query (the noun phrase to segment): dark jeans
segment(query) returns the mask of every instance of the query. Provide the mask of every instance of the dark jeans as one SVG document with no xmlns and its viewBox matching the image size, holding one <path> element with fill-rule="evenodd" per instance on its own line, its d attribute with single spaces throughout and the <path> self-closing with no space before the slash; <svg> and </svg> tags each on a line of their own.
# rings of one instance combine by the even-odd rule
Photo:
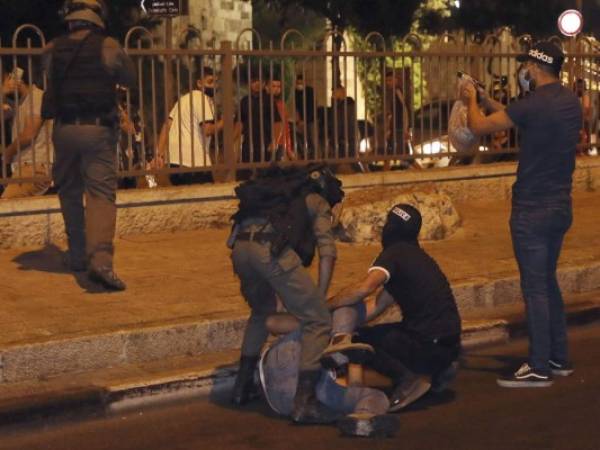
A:
<svg viewBox="0 0 600 450">
<path fill-rule="evenodd" d="M 521 287 L 526 306 L 528 330 L 530 342 L 529 363 L 532 368 L 543 373 L 549 373 L 548 359 L 552 359 L 561 362 L 567 362 L 568 356 L 566 324 L 563 301 L 556 275 L 557 265 L 564 237 L 572 222 L 572 211 L 570 198 L 563 199 L 550 199 L 531 201 L 513 200 L 513 204 L 510 225 L 514 251 L 520 271 Z"/>
<path fill-rule="evenodd" d="M 392 323 L 360 328 L 355 341 L 367 343 L 373 346 L 375 350 L 375 354 L 372 360 L 366 364 L 373 369 L 389 377 L 396 383 L 400 383 L 408 371 L 434 376 L 449 366 L 452 362 L 458 358 L 460 351 L 460 335 L 452 336 L 435 341 L 422 339 L 405 329 L 402 323 L 399 323 Z"/>
</svg>

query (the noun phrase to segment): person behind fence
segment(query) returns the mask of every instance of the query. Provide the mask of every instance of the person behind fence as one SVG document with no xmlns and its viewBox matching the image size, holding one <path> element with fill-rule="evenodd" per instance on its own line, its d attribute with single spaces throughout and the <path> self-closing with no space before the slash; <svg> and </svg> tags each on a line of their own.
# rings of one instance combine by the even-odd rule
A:
<svg viewBox="0 0 600 450">
<path fill-rule="evenodd" d="M 388 69 L 385 73 L 385 93 L 386 91 L 385 106 L 386 142 L 388 151 L 394 154 L 404 154 L 408 153 L 408 143 L 409 117 L 407 105 L 404 92 L 406 86 L 402 79 L 403 70 Z"/>
<path fill-rule="evenodd" d="M 579 78 L 574 81 L 573 90 L 581 102 L 583 117 L 582 127 L 580 131 L 580 144 L 585 146 L 590 143 L 591 137 L 592 104 L 590 94 L 587 89 L 585 79 Z M 586 153 L 587 149 L 581 148 L 578 152 L 582 154 Z"/>
<path fill-rule="evenodd" d="M 364 279 L 344 289 L 328 300 L 329 308 L 335 312 L 338 308 L 356 307 L 355 326 L 359 325 L 380 315 L 389 306 L 397 302 L 402 312 L 402 321 L 358 328 L 354 337 L 347 331 L 334 337 L 322 356 L 323 365 L 330 367 L 347 361 L 339 361 L 339 351 L 345 349 L 350 342 L 370 344 L 375 350 L 374 356 L 366 362 L 367 366 L 390 378 L 394 386 L 390 401 L 390 413 L 404 408 L 432 389 L 437 392 L 442 391 L 455 375 L 461 346 L 461 321 L 454 296 L 446 277 L 433 258 L 419 246 L 418 237 L 422 222 L 421 213 L 414 207 L 407 204 L 397 204 L 387 213 L 387 219 L 382 231 L 382 252 L 376 257 Z M 364 300 L 380 288 L 374 309 L 368 312 L 364 304 Z"/>
<path fill-rule="evenodd" d="M 273 70 L 270 79 L 266 81 L 265 89 L 267 96 L 267 106 L 264 112 L 264 118 L 269 124 L 268 128 L 271 132 L 269 143 L 269 147 L 271 159 L 275 161 L 288 160 L 292 161 L 296 159 L 296 155 L 294 147 L 295 143 L 289 116 L 283 97 L 283 87 L 281 72 L 278 70 Z"/>
<path fill-rule="evenodd" d="M 239 107 L 240 113 L 239 119 L 242 126 L 242 135 L 241 162 L 254 162 L 269 161 L 270 159 L 267 147 L 269 142 L 271 121 L 266 117 L 264 113 L 267 109 L 269 100 L 264 90 L 264 81 L 258 66 L 252 65 L 250 68 L 250 77 L 248 81 L 249 87 L 249 93 L 241 99 Z"/>
<path fill-rule="evenodd" d="M 315 121 L 316 101 L 313 87 L 307 84 L 302 73 L 296 75 L 294 100 L 296 113 L 296 122 L 297 132 L 303 137 L 303 156 L 310 160 L 315 159 L 315 141 L 314 136 L 316 132 L 315 125 Z"/>
<path fill-rule="evenodd" d="M 126 286 L 113 270 L 114 238 L 116 225 L 117 141 L 119 135 L 116 84 L 129 87 L 134 85 L 135 75 L 133 63 L 115 39 L 104 35 L 109 12 L 103 0 L 72 0 L 65 3 L 64 11 L 69 33 L 52 41 L 44 51 L 44 55 L 49 87 L 43 98 L 42 117 L 55 119 L 53 138 L 55 153 L 53 176 L 57 187 L 68 240 L 67 265 L 73 271 L 88 271 L 90 279 L 112 290 L 124 290 Z M 85 193 L 85 208 L 82 200 Z"/>
<path fill-rule="evenodd" d="M 205 168 L 217 163 L 215 156 L 210 154 L 210 138 L 223 128 L 223 120 L 215 121 L 215 107 L 214 103 L 215 83 L 214 71 L 209 67 L 204 66 L 197 72 L 196 88 L 190 92 L 180 97 L 171 110 L 168 118 L 161 129 L 157 150 L 157 162 L 159 166 L 167 164 L 171 167 L 200 168 Z M 197 171 L 171 175 L 171 182 L 175 185 L 187 184 L 206 181 L 205 174 Z"/>
<path fill-rule="evenodd" d="M 357 364 L 365 360 L 374 351 L 368 344 L 354 344 L 343 349 L 351 356 L 353 364 L 344 368 L 345 375 L 341 376 L 343 371 L 321 368 L 319 381 L 316 386 L 316 398 L 338 415 L 337 426 L 345 435 L 371 437 L 392 436 L 399 426 L 397 416 L 387 414 L 390 404 L 388 398 L 381 390 L 364 386 L 362 367 Z M 258 367 L 259 377 L 265 399 L 274 412 L 288 417 L 293 411 L 294 397 L 298 382 L 301 347 L 301 333 L 296 319 L 287 313 L 278 313 L 268 317 L 266 323 L 268 330 L 272 333 L 280 336 L 263 350 Z M 355 311 L 350 308 L 341 308 L 334 311 L 332 319 L 332 334 L 353 333 L 355 321 Z"/>
<path fill-rule="evenodd" d="M 336 258 L 336 248 L 331 231 L 332 214 L 331 207 L 341 201 L 344 194 L 340 183 L 325 165 L 300 168 L 283 169 L 275 166 L 257 179 L 246 182 L 236 188 L 236 194 L 240 200 L 239 211 L 233 216 L 234 228 L 228 244 L 232 249 L 233 268 L 240 280 L 242 293 L 251 309 L 242 344 L 239 372 L 232 393 L 232 403 L 240 405 L 252 399 L 256 393 L 252 375 L 258 361 L 261 348 L 267 337 L 266 318 L 277 310 L 276 294 L 287 310 L 300 321 L 302 333 L 302 345 L 299 380 L 291 419 L 298 423 L 328 423 L 335 419 L 335 415 L 315 398 L 315 389 L 320 377 L 320 356 L 329 341 L 330 317 L 325 300 Z M 319 254 L 319 274 L 318 285 L 314 282 L 305 267 L 310 266 L 317 247 Z"/>
<path fill-rule="evenodd" d="M 1 87 L 3 95 L 16 101 L 18 97 L 18 104 L 13 112 L 11 107 L 5 111 L 12 115 L 12 142 L 4 150 L 4 158 L 3 164 L 11 165 L 12 177 L 24 178 L 47 177 L 50 173 L 51 163 L 54 151 L 51 143 L 52 129 L 52 121 L 44 121 L 41 116 L 41 110 L 43 91 L 30 81 L 29 75 L 22 68 L 16 67 L 13 71 L 4 73 Z M 40 180 L 35 180 L 22 183 L 8 183 L 2 195 L 3 199 L 17 198 L 41 195 L 47 192 L 50 186 L 50 181 Z M 0 177 L 2 172 L 0 167 Z"/>
<path fill-rule="evenodd" d="M 468 104 L 468 126 L 476 135 L 480 136 L 517 126 L 519 130 L 520 148 L 517 178 L 512 190 L 512 207 L 510 225 L 513 247 L 520 273 L 521 287 L 525 303 L 530 344 L 528 360 L 514 372 L 497 380 L 499 385 L 505 387 L 547 387 L 553 383 L 552 375 L 570 375 L 573 371 L 569 360 L 567 334 L 563 301 L 556 274 L 557 265 L 564 237 L 572 222 L 571 192 L 576 150 L 582 122 L 582 109 L 578 97 L 569 89 L 561 84 L 560 75 L 564 55 L 561 49 L 549 41 L 540 41 L 517 60 L 525 63 L 519 74 L 519 80 L 523 90 L 533 92 L 505 108 L 496 102 L 491 104 L 497 111 L 485 117 L 477 106 L 477 93 L 473 84 L 465 84 L 462 91 L 463 100 Z"/>
<path fill-rule="evenodd" d="M 357 149 L 356 129 L 357 112 L 355 99 L 347 95 L 347 91 L 344 85 L 338 83 L 332 93 L 329 121 L 329 138 L 332 151 L 330 157 L 337 158 L 355 158 Z M 337 165 L 336 170 L 337 173 L 349 173 L 355 171 L 350 162 Z"/>
</svg>

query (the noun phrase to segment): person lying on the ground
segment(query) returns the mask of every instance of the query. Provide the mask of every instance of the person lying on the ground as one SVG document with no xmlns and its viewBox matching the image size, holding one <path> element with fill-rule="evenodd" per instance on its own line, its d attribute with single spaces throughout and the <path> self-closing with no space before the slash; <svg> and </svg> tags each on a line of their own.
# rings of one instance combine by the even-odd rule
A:
<svg viewBox="0 0 600 450">
<path fill-rule="evenodd" d="M 336 375 L 336 370 L 322 370 L 320 379 L 316 387 L 317 399 L 338 415 L 337 425 L 341 432 L 346 435 L 371 437 L 376 436 L 391 436 L 398 427 L 397 417 L 386 414 L 389 407 L 389 400 L 383 392 L 374 388 L 362 386 L 362 374 L 359 365 L 351 364 L 348 369 L 348 376 L 343 379 Z M 301 333 L 298 320 L 289 313 L 271 315 L 267 320 L 267 326 L 272 334 L 283 334 L 263 351 L 259 365 L 260 380 L 267 403 L 278 414 L 289 416 L 293 412 L 294 399 L 300 368 Z M 333 322 L 333 331 L 344 332 L 348 331 L 347 324 L 353 324 L 352 308 L 342 308 L 334 313 Z M 351 347 L 355 360 L 362 360 L 372 352 L 372 348 L 364 344 L 353 344 Z"/>
<path fill-rule="evenodd" d="M 347 333 L 334 336 L 322 359 L 323 365 L 332 366 L 346 363 L 341 356 L 350 342 L 371 344 L 375 351 L 373 357 L 366 362 L 367 366 L 391 378 L 394 385 L 390 408 L 391 412 L 402 409 L 423 395 L 431 388 L 436 391 L 443 390 L 448 381 L 455 376 L 460 349 L 461 322 L 456 303 L 447 278 L 434 260 L 419 246 L 418 237 L 422 220 L 419 211 L 410 205 L 398 204 L 389 211 L 382 233 L 383 250 L 375 260 L 364 280 L 343 290 L 329 300 L 329 308 L 335 311 L 339 308 L 355 305 L 356 326 L 379 315 L 395 301 L 401 308 L 403 321 L 359 328 L 354 336 Z M 384 287 L 378 294 L 374 310 L 367 316 L 363 302 L 369 296 L 377 291 L 380 287 Z"/>
</svg>

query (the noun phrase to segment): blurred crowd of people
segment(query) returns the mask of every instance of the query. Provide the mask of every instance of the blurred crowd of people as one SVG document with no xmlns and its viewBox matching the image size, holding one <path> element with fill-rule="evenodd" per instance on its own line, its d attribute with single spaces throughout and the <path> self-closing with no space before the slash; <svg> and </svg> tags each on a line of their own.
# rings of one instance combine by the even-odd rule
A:
<svg viewBox="0 0 600 450">
<path fill-rule="evenodd" d="M 333 83 L 328 101 L 321 100 L 303 71 L 295 74 L 295 78 L 287 89 L 282 72 L 272 65 L 250 64 L 238 70 L 238 95 L 234 110 L 234 148 L 238 169 L 235 177 L 240 180 L 246 179 L 254 173 L 256 163 L 266 165 L 272 161 L 317 160 L 335 160 L 333 166 L 336 173 L 351 173 L 369 170 L 369 166 L 359 156 L 368 153 L 403 156 L 412 152 L 412 127 L 418 132 L 419 125 L 411 104 L 411 87 L 404 70 L 387 68 L 379 94 L 381 107 L 370 121 L 359 119 L 356 101 L 341 81 Z M 166 186 L 225 180 L 223 138 L 224 123 L 216 95 L 219 82 L 217 75 L 208 65 L 204 65 L 194 74 L 191 92 L 180 92 L 164 121 L 152 125 L 148 112 L 143 110 L 139 89 L 119 89 L 120 138 L 118 143 L 119 171 L 127 173 L 119 181 L 121 188 Z M 42 91 L 29 74 L 19 67 L 2 72 L 2 116 L 3 126 L 2 178 L 15 177 L 31 179 L 23 183 L 11 183 L 1 188 L 3 198 L 9 198 L 40 195 L 53 190 L 49 175 L 53 156 L 51 138 L 53 121 L 43 121 L 40 116 Z M 590 147 L 589 153 L 593 154 L 597 138 L 597 100 L 588 89 L 584 79 L 578 78 L 572 87 L 581 100 L 584 116 L 581 132 L 581 143 Z M 515 143 L 515 136 L 506 131 L 493 134 L 486 145 L 494 151 L 501 152 Z M 505 105 L 512 100 L 505 80 L 497 79 L 490 88 L 490 95 Z M 146 169 L 173 169 L 160 175 L 146 175 Z M 446 132 L 447 124 L 441 124 L 438 135 Z M 431 122 L 420 128 L 432 128 Z"/>
</svg>

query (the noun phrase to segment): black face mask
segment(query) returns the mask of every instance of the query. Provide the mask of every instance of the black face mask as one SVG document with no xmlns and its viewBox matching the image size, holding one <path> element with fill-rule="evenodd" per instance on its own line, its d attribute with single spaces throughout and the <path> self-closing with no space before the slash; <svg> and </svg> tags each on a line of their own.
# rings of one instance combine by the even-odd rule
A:
<svg viewBox="0 0 600 450">
<path fill-rule="evenodd" d="M 203 90 L 204 94 L 209 97 L 214 97 L 215 91 L 215 89 L 211 87 L 204 87 Z"/>
<path fill-rule="evenodd" d="M 382 247 L 386 248 L 398 242 L 404 242 L 419 246 L 418 245 L 418 239 L 415 237 L 410 237 L 402 235 L 402 230 L 394 226 L 388 222 L 384 226 L 382 230 Z"/>
</svg>

